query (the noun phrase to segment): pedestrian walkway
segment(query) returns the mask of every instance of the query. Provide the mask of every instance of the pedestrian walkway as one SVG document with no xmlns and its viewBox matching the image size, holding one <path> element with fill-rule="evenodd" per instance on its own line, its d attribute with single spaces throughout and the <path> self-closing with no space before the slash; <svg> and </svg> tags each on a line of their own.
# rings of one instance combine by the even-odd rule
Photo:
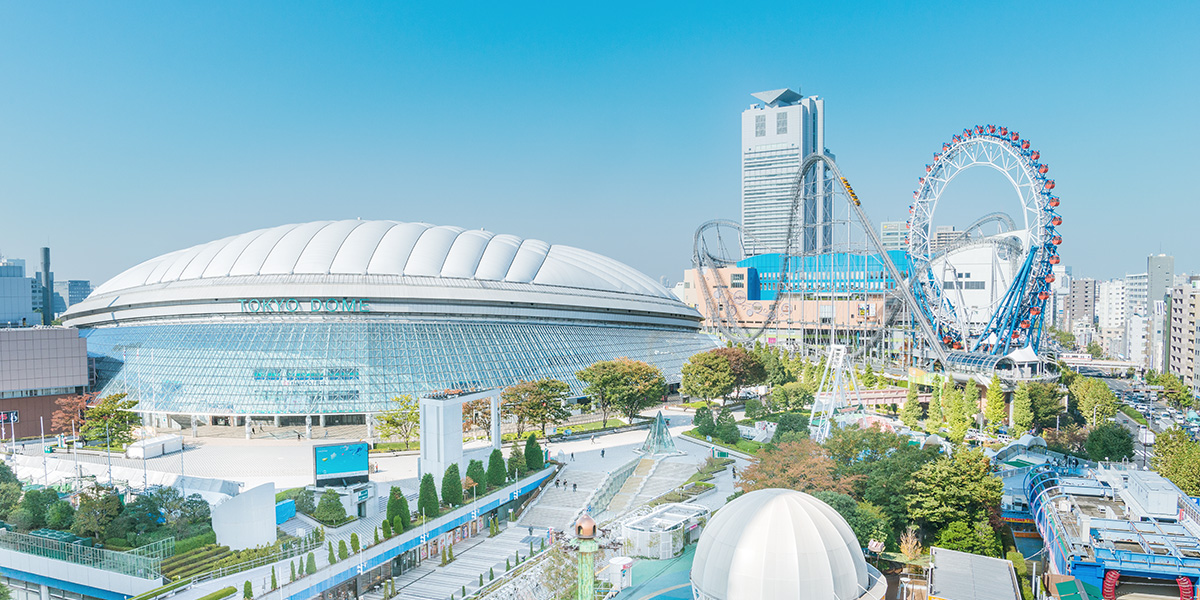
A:
<svg viewBox="0 0 1200 600">
<path fill-rule="evenodd" d="M 703 462 L 692 456 L 666 458 L 660 461 L 654 471 L 646 481 L 635 498 L 631 502 L 631 508 L 636 508 L 682 485 L 694 474 L 698 471 Z"/>
<path fill-rule="evenodd" d="M 614 515 L 622 514 L 632 507 L 633 500 L 656 466 L 656 461 L 651 458 L 642 458 L 638 463 L 619 491 L 613 497 L 606 509 Z"/>
<path fill-rule="evenodd" d="M 515 564 L 518 551 L 523 561 L 528 558 L 531 541 L 536 552 L 541 548 L 541 537 L 530 537 L 526 527 L 513 525 L 495 537 L 480 536 L 454 545 L 455 560 L 446 566 L 441 566 L 438 558 L 431 558 L 412 570 L 395 578 L 394 582 L 399 598 L 422 600 L 446 600 L 452 592 L 461 599 L 464 587 L 468 594 L 478 589 L 481 575 L 484 585 L 488 583 L 493 572 L 497 578 Z M 363 596 L 367 600 L 382 600 L 382 589 L 377 589 Z"/>
<path fill-rule="evenodd" d="M 525 511 L 520 519 L 520 525 L 544 530 L 550 528 L 560 531 L 564 530 L 581 510 L 585 508 L 590 497 L 607 475 L 603 472 L 586 471 L 571 467 L 569 462 L 568 467 L 560 472 L 558 478 L 568 484 L 556 487 L 553 483 L 547 485 L 533 505 Z"/>
</svg>

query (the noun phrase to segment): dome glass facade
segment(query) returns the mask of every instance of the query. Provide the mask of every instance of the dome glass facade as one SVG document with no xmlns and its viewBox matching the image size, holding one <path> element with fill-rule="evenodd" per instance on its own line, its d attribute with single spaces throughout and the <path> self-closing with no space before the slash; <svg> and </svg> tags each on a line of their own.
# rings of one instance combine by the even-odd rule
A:
<svg viewBox="0 0 1200 600">
<path fill-rule="evenodd" d="M 154 258 L 115 277 L 65 314 L 63 323 L 80 328 L 96 364 L 100 394 L 128 393 L 144 412 L 204 415 L 310 415 L 361 414 L 386 410 L 390 399 L 401 394 L 424 395 L 449 390 L 479 390 L 506 386 L 518 381 L 550 377 L 566 381 L 575 393 L 583 391 L 573 373 L 596 361 L 625 356 L 659 366 L 669 381 L 678 382 L 682 365 L 690 355 L 716 346 L 712 338 L 699 332 L 700 316 L 649 277 L 612 259 L 574 248 L 476 230 L 387 221 L 338 221 L 289 225 L 235 236 Z"/>
</svg>

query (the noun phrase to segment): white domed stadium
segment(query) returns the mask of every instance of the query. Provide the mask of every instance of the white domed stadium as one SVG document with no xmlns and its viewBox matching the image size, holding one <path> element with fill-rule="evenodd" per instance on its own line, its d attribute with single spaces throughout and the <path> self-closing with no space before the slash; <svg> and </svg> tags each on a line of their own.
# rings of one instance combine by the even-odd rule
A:
<svg viewBox="0 0 1200 600">
<path fill-rule="evenodd" d="M 682 363 L 692 354 L 715 346 L 713 339 L 699 332 L 701 317 L 648 276 L 615 260 L 577 248 L 479 230 L 405 222 L 351 220 L 291 224 L 242 234 L 166 254 L 134 266 L 103 284 L 64 315 L 64 324 L 80 328 L 95 358 L 101 394 L 128 393 L 144 412 L 204 416 L 274 416 L 281 425 L 303 424 L 308 415 L 337 424 L 363 423 L 365 415 L 384 410 L 394 396 L 488 389 L 548 376 L 565 381 L 577 392 L 582 391 L 573 373 L 595 362 L 624 356 L 658 365 L 670 381 L 678 381 Z"/>
<path fill-rule="evenodd" d="M 767 489 L 746 493 L 719 510 L 704 530 L 695 553 L 690 578 L 695 600 L 881 600 L 888 585 L 880 572 L 866 563 L 860 546 L 848 523 L 831 507 L 810 495 L 793 490 Z"/>
</svg>

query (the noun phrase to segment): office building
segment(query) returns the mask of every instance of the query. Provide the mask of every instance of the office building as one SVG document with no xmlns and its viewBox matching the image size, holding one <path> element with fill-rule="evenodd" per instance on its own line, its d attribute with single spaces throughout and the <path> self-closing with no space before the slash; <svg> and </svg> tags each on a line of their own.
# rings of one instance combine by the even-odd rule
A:
<svg viewBox="0 0 1200 600">
<path fill-rule="evenodd" d="M 84 393 L 89 383 L 87 345 L 75 329 L 61 328 L 26 327 L 14 329 L 0 329 L 0 422 L 4 423 L 6 436 L 11 439 L 14 431 L 17 438 L 40 435 L 39 418 L 44 418 L 47 433 L 54 433 L 51 429 L 51 417 L 56 408 L 56 401 L 65 396 Z"/>
<path fill-rule="evenodd" d="M 1170 329 L 1169 319 L 1170 315 L 1169 305 L 1171 298 L 1171 291 L 1174 286 L 1174 260 L 1172 256 L 1160 254 L 1147 256 L 1147 297 L 1148 315 L 1158 320 L 1149 324 L 1148 336 L 1150 347 L 1152 369 L 1162 372 L 1169 363 L 1170 342 L 1168 333 Z M 1152 303 L 1163 302 L 1161 309 Z"/>
<path fill-rule="evenodd" d="M 1147 333 L 1147 325 L 1149 320 L 1144 312 L 1135 312 L 1127 316 L 1125 331 L 1125 359 L 1139 365 L 1143 368 L 1148 368 L 1149 364 Z"/>
<path fill-rule="evenodd" d="M 33 311 L 32 292 L 30 281 L 25 274 L 25 261 L 18 259 L 0 259 L 0 328 L 28 326 L 40 324 L 40 316 Z"/>
<path fill-rule="evenodd" d="M 1071 280 L 1066 306 L 1068 330 L 1073 332 L 1080 327 L 1090 329 L 1095 321 L 1095 310 L 1097 294 L 1097 281 L 1093 279 L 1076 278 Z"/>
<path fill-rule="evenodd" d="M 1102 281 L 1097 284 L 1097 296 L 1096 307 L 1097 329 L 1101 339 L 1101 344 L 1109 356 L 1122 356 L 1126 354 L 1124 341 L 1126 306 L 1125 279 L 1113 279 L 1106 281 Z"/>
<path fill-rule="evenodd" d="M 547 377 L 566 381 L 575 395 L 583 391 L 574 373 L 596 361 L 627 357 L 656 365 L 673 384 L 680 381 L 682 364 L 694 353 L 715 347 L 714 339 L 699 332 L 701 317 L 654 280 L 622 263 L 584 250 L 484 231 L 416 223 L 359 220 L 295 224 L 254 231 L 163 255 L 133 267 L 99 286 L 87 299 L 71 307 L 62 320 L 80 329 L 97 361 L 100 394 L 128 393 L 142 411 L 159 415 L 202 415 L 215 424 L 245 423 L 249 417 L 272 419 L 279 426 L 304 425 L 318 418 L 321 425 L 366 423 L 366 415 L 388 410 L 395 396 L 492 389 Z"/>
<path fill-rule="evenodd" d="M 796 191 L 796 178 L 803 159 L 810 154 L 825 151 L 823 99 L 815 96 L 806 97 L 789 88 L 752 94 L 759 102 L 742 112 L 741 128 L 742 154 L 742 224 L 745 231 L 745 244 L 748 255 L 789 251 L 788 233 L 792 199 Z M 799 231 L 793 231 L 790 249 L 792 253 L 810 253 L 832 246 L 832 194 L 812 194 L 804 200 Z M 809 182 L 817 190 L 825 190 L 825 168 L 819 165 L 814 169 L 813 181 Z"/>
<path fill-rule="evenodd" d="M 91 293 L 92 289 L 90 281 L 86 280 L 70 280 L 63 282 L 54 281 L 54 293 L 58 298 L 64 302 L 65 308 L 83 301 Z"/>
<path fill-rule="evenodd" d="M 1169 356 L 1169 372 L 1180 377 L 1187 389 L 1192 390 L 1193 394 L 1200 392 L 1200 383 L 1196 378 L 1197 356 L 1197 335 L 1200 324 L 1197 314 L 1200 302 L 1200 279 L 1196 279 L 1173 289 L 1171 303 L 1171 316 L 1169 338 L 1170 347 Z"/>
<path fill-rule="evenodd" d="M 884 251 L 907 251 L 907 221 L 885 221 L 880 223 L 881 231 L 881 240 Z"/>
<path fill-rule="evenodd" d="M 959 242 L 963 238 L 964 232 L 959 232 L 952 226 L 942 225 L 936 227 L 930 238 L 930 252 L 935 253 L 951 246 Z"/>
</svg>

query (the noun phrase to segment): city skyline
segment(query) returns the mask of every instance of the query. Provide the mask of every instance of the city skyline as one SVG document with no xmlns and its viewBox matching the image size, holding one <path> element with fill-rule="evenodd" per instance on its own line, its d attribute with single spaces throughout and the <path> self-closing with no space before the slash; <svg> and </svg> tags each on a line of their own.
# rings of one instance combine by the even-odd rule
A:
<svg viewBox="0 0 1200 600">
<path fill-rule="evenodd" d="M 1170 70 L 1199 52 L 1184 26 L 1195 6 L 1156 6 L 1132 15 L 1081 14 L 1080 5 L 1039 8 L 1045 17 L 1029 23 L 1028 9 L 987 10 L 947 6 L 934 16 L 893 8 L 875 15 L 849 8 L 820 14 L 778 7 L 771 20 L 734 10 L 655 7 L 508 13 L 484 5 L 455 18 L 417 8 L 336 11 L 303 5 L 279 20 L 280 6 L 142 5 L 114 10 L 5 8 L 0 14 L 0 79 L 13 93 L 0 99 L 0 110 L 10 115 L 0 153 L 7 167 L 0 189 L 9 217 L 0 232 L 0 253 L 35 264 L 40 246 L 53 247 L 56 273 L 96 284 L 156 255 L 257 228 L 320 219 L 383 218 L 508 232 L 603 253 L 647 273 L 676 282 L 689 265 L 691 233 L 705 219 L 737 217 L 739 209 L 739 116 L 757 91 L 787 87 L 828 100 L 827 144 L 854 185 L 874 223 L 903 218 L 922 166 L 947 137 L 967 126 L 990 122 L 1011 125 L 1041 148 L 1063 195 L 1064 259 L 1079 277 L 1107 279 L 1140 272 L 1147 254 L 1175 255 L 1177 272 L 1195 272 L 1198 244 L 1187 228 L 1196 215 L 1184 178 L 1183 135 L 1198 119 L 1183 106 L 1198 84 Z M 973 172 L 951 187 L 939 217 L 959 226 L 1012 196 L 1000 178 Z M 942 51 L 938 43 L 1005 19 L 1025 25 L 1004 48 L 943 58 L 932 75 L 923 66 Z M 1138 127 L 1115 127 L 1111 108 L 1138 91 Z M 801 27 L 808 55 L 765 47 Z M 1126 165 L 1131 154 L 1156 166 L 1153 176 L 1134 177 Z M 1164 206 L 1150 212 L 1139 197 Z M 1009 91 L 1028 80 L 1028 91 Z"/>
</svg>

